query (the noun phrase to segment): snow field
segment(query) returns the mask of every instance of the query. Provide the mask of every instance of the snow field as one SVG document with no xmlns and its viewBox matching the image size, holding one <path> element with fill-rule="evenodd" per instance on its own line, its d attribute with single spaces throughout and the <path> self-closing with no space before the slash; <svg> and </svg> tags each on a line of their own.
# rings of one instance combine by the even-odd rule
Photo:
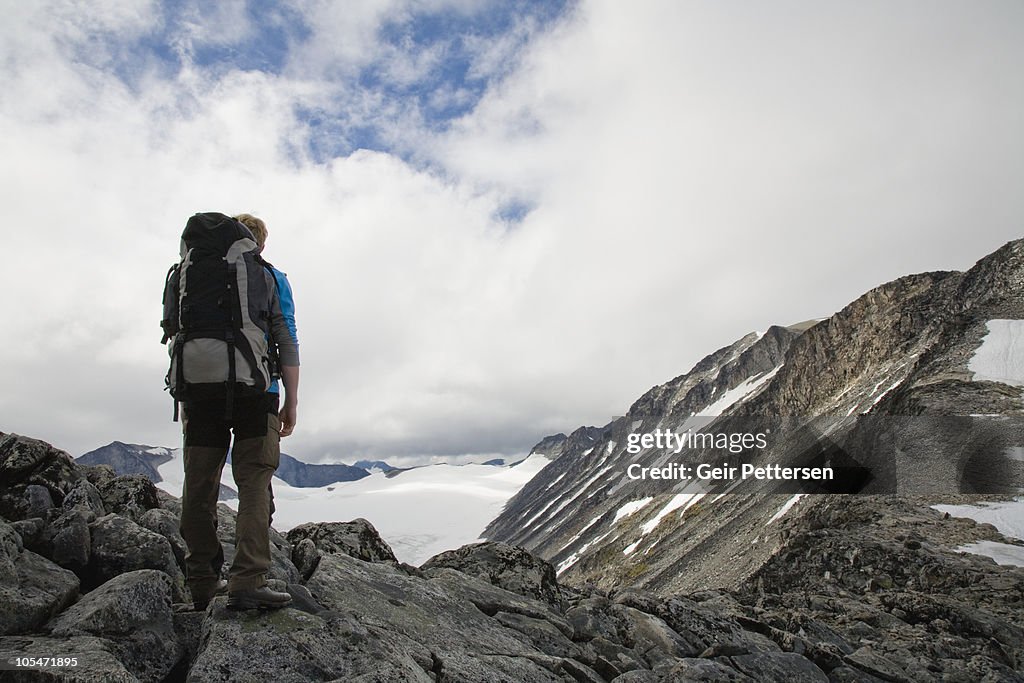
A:
<svg viewBox="0 0 1024 683">
<path fill-rule="evenodd" d="M 274 527 L 283 532 L 305 522 L 346 521 L 361 517 L 370 521 L 400 560 L 417 566 L 437 553 L 477 541 L 486 524 L 498 516 L 507 501 L 550 462 L 542 456 L 534 455 L 513 467 L 482 465 L 433 465 L 406 470 L 390 477 L 380 472 L 353 482 L 338 482 L 321 488 L 296 488 L 275 477 L 273 483 L 276 510 L 273 521 Z M 156 486 L 179 497 L 184 477 L 180 449 L 174 452 L 176 457 L 157 469 L 164 480 Z M 221 478 L 221 482 L 236 489 L 228 465 Z M 236 500 L 226 501 L 231 508 L 238 509 Z"/>
<path fill-rule="evenodd" d="M 968 370 L 974 373 L 974 381 L 992 381 L 1017 386 L 1024 386 L 1024 320 L 993 319 L 986 323 L 988 332 L 968 363 Z"/>
<path fill-rule="evenodd" d="M 934 509 L 947 513 L 953 516 L 970 518 L 978 522 L 991 524 L 1007 537 L 1024 540 L 1024 498 L 1019 498 L 1011 501 L 986 502 L 975 505 L 933 505 Z M 1024 566 L 1024 547 L 990 541 L 982 541 L 977 543 L 961 546 L 956 550 L 990 557 L 1002 565 Z"/>
</svg>

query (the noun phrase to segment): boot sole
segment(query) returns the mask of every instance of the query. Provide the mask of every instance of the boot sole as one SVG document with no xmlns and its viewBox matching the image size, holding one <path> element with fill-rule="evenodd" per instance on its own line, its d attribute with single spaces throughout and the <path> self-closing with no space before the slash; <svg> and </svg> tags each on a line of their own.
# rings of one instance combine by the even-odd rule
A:
<svg viewBox="0 0 1024 683">
<path fill-rule="evenodd" d="M 263 610 L 267 610 L 278 609 L 290 605 L 292 601 L 271 603 L 253 600 L 238 600 L 233 602 L 229 599 L 227 606 L 227 610 L 239 611 L 256 609 Z"/>
</svg>

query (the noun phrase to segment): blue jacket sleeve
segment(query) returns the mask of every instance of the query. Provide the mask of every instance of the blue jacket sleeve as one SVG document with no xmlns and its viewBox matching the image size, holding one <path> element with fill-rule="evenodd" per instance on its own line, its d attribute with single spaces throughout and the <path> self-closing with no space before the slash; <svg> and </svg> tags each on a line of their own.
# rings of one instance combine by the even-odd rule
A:
<svg viewBox="0 0 1024 683">
<path fill-rule="evenodd" d="M 275 268 L 272 273 L 276 282 L 278 311 L 272 311 L 272 332 L 274 340 L 278 346 L 282 365 L 291 366 L 299 366 L 298 338 L 295 317 L 295 304 L 292 290 L 285 274 Z"/>
</svg>

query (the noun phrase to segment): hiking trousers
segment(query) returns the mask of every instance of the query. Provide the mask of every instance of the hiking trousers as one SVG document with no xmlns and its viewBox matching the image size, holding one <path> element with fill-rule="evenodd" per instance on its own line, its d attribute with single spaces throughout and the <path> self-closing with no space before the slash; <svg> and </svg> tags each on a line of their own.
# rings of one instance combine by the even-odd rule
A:
<svg viewBox="0 0 1024 683">
<path fill-rule="evenodd" d="M 215 591 L 224 559 L 224 551 L 217 535 L 217 508 L 222 470 L 230 447 L 232 472 L 238 493 L 234 557 L 229 570 L 228 591 L 258 588 L 266 584 L 266 575 L 271 563 L 269 529 L 273 506 L 271 480 L 279 463 L 280 422 L 277 413 L 277 393 L 260 396 L 235 396 L 230 420 L 225 414 L 226 400 L 215 398 L 183 403 L 184 461 L 184 478 L 180 531 L 187 545 L 186 564 L 187 582 L 195 600 L 209 599 Z"/>
</svg>

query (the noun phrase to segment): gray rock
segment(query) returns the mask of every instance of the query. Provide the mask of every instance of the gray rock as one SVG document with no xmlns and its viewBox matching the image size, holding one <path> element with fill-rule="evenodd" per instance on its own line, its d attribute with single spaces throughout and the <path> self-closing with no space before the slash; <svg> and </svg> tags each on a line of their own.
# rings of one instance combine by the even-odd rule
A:
<svg viewBox="0 0 1024 683">
<path fill-rule="evenodd" d="M 112 650 L 129 671 L 143 681 L 162 681 L 184 653 L 175 636 L 171 606 L 172 582 L 168 575 L 158 570 L 137 570 L 117 576 L 83 597 L 80 601 L 55 618 L 48 626 L 54 637 L 69 637 L 77 635 L 91 635 L 108 639 L 112 644 Z"/>
<path fill-rule="evenodd" d="M 398 636 L 391 641 L 380 637 L 362 625 L 351 615 L 338 611 L 315 616 L 289 607 L 267 613 L 226 611 L 226 598 L 216 598 L 203 625 L 199 652 L 186 680 L 200 682 L 247 680 L 273 680 L 279 683 L 337 680 L 385 680 L 425 682 L 434 680 L 427 673 L 433 663 L 429 651 Z"/>
<path fill-rule="evenodd" d="M 292 550 L 290 545 L 279 534 L 271 533 L 271 566 L 267 575 L 268 579 L 276 579 L 288 583 L 297 583 L 301 581 L 301 575 L 291 559 Z M 275 541 L 275 537 L 280 540 Z"/>
<path fill-rule="evenodd" d="M 103 483 L 108 482 L 119 476 L 115 469 L 108 464 L 87 465 L 79 462 L 76 462 L 80 470 L 89 482 L 98 487 Z"/>
<path fill-rule="evenodd" d="M 36 484 L 31 484 L 26 487 L 24 493 L 27 516 L 46 518 L 50 510 L 55 506 L 51 495 L 49 491 L 46 487 Z"/>
<path fill-rule="evenodd" d="M 88 565 L 91 552 L 91 534 L 87 523 L 79 517 L 74 518 L 55 535 L 51 542 L 51 558 L 58 564 L 73 571 L 82 569 Z"/>
<path fill-rule="evenodd" d="M 877 677 L 860 670 L 846 666 L 841 666 L 832 670 L 829 674 L 829 683 L 885 683 L 883 679 Z"/>
<path fill-rule="evenodd" d="M 82 477 L 69 454 L 42 441 L 13 434 L 0 434 L 0 516 L 12 521 L 43 515 L 33 513 L 26 492 L 30 486 L 37 485 L 46 489 L 53 505 L 60 505 L 66 495 Z M 28 494 L 36 508 L 46 505 L 46 501 L 37 494 Z"/>
<path fill-rule="evenodd" d="M 661 676 L 658 680 L 669 683 L 756 683 L 754 679 L 722 662 L 705 659 L 684 658 L 670 663 L 664 667 L 659 667 L 657 673 Z M 755 679 L 759 682 L 773 679 Z"/>
<path fill-rule="evenodd" d="M 573 628 L 570 623 L 546 604 L 536 600 L 514 593 L 454 570 L 439 567 L 423 574 L 405 572 L 409 577 L 429 579 L 427 585 L 446 592 L 473 606 L 483 614 L 494 617 L 500 613 L 517 614 L 548 622 L 569 639 L 573 636 Z"/>
<path fill-rule="evenodd" d="M 19 534 L 25 547 L 29 547 L 30 549 L 39 543 L 45 526 L 45 521 L 41 518 L 28 518 L 26 519 L 12 522 L 10 526 Z"/>
<path fill-rule="evenodd" d="M 797 654 L 779 652 L 773 653 L 764 652 L 760 653 L 732 657 L 731 661 L 735 668 L 757 681 L 785 681 L 789 683 L 828 683 L 828 678 L 823 671 L 805 658 Z"/>
<path fill-rule="evenodd" d="M 624 645 L 599 636 L 590 641 L 587 647 L 594 652 L 593 666 L 597 672 L 606 678 L 612 679 L 626 672 L 634 670 L 646 670 L 645 663 L 642 658 L 643 653 L 632 650 Z"/>
<path fill-rule="evenodd" d="M 341 553 L 323 556 L 307 586 L 319 603 L 334 611 L 351 614 L 363 624 L 374 624 L 371 632 L 376 640 L 426 651 L 429 655 L 426 662 L 414 656 L 426 672 L 443 672 L 444 680 L 496 680 L 529 681 L 562 680 L 563 676 L 552 671 L 563 659 L 540 651 L 529 638 L 488 615 L 515 614 L 549 622 L 565 636 L 570 627 L 545 604 L 513 593 L 451 569 L 434 569 L 422 579 L 390 564 L 362 562 Z"/>
<path fill-rule="evenodd" d="M 537 655 L 512 655 L 483 653 L 470 655 L 464 652 L 452 651 L 436 653 L 442 680 L 467 681 L 493 681 L 505 683 L 516 683 L 520 681 L 527 681 L 539 683 L 561 683 L 567 679 L 559 673 L 561 669 L 561 660 Z"/>
<path fill-rule="evenodd" d="M 434 556 L 420 566 L 424 570 L 436 567 L 447 567 L 475 576 L 507 590 L 543 601 L 557 608 L 561 608 L 563 600 L 554 569 L 550 564 L 520 548 L 497 542 L 486 542 L 463 546 L 456 550 L 447 551 Z"/>
<path fill-rule="evenodd" d="M 579 683 L 604 683 L 606 679 L 598 674 L 594 669 L 574 659 L 563 659 L 559 662 L 560 666 L 558 671 L 568 675 L 570 679 Z"/>
<path fill-rule="evenodd" d="M 293 547 L 305 539 L 311 540 L 319 553 L 323 555 L 338 553 L 342 553 L 358 559 L 370 562 L 398 562 L 392 550 L 381 538 L 371 523 L 361 518 L 348 522 L 331 522 L 302 524 L 290 530 L 287 534 L 287 540 Z M 308 560 L 303 562 L 308 568 Z"/>
<path fill-rule="evenodd" d="M 286 584 L 281 588 L 275 590 L 283 590 L 287 592 L 291 595 L 292 599 L 291 607 L 312 614 L 319 614 L 325 610 L 325 607 L 316 601 L 316 600 L 305 586 L 297 583 Z M 275 580 L 273 583 L 280 583 Z"/>
<path fill-rule="evenodd" d="M 184 577 L 175 559 L 170 544 L 163 536 L 143 528 L 128 518 L 115 514 L 107 514 L 90 525 L 92 548 L 89 564 L 85 571 L 84 586 L 95 587 L 123 573 L 141 569 L 157 569 L 167 574 L 172 581 L 172 596 L 175 603 L 184 601 Z"/>
<path fill-rule="evenodd" d="M 734 620 L 721 616 L 723 595 L 703 603 L 698 603 L 683 597 L 670 598 L 666 600 L 646 592 L 632 589 L 616 593 L 615 603 L 654 615 L 660 619 L 686 643 L 687 647 L 681 657 L 695 657 L 711 647 L 729 648 L 733 654 L 740 653 L 744 654 L 768 651 L 779 651 L 778 645 L 762 635 L 745 630 Z M 737 606 L 730 601 L 729 610 L 735 610 Z"/>
<path fill-rule="evenodd" d="M 180 532 L 180 525 L 179 516 L 168 510 L 160 508 L 153 508 L 142 514 L 138 521 L 139 525 L 164 537 L 170 545 L 175 558 L 180 568 L 185 569 L 185 558 L 187 551 L 187 546 Z"/>
<path fill-rule="evenodd" d="M 611 680 L 615 683 L 662 683 L 666 678 L 651 670 L 640 669 L 627 672 L 616 676 Z"/>
<path fill-rule="evenodd" d="M 160 508 L 168 510 L 180 517 L 180 499 L 177 497 L 157 487 L 157 496 Z"/>
<path fill-rule="evenodd" d="M 292 546 L 292 560 L 301 575 L 303 581 L 308 580 L 315 570 L 322 556 L 311 538 L 304 538 Z"/>
<path fill-rule="evenodd" d="M 91 558 L 91 536 L 89 526 L 95 519 L 94 513 L 85 506 L 72 506 L 43 530 L 39 547 L 41 553 L 61 566 L 74 571 L 81 577 Z"/>
<path fill-rule="evenodd" d="M 692 644 L 657 617 L 626 606 L 616 605 L 611 610 L 621 616 L 626 627 L 623 640 L 632 644 L 633 648 L 640 652 L 648 665 L 652 667 L 664 660 L 691 657 L 695 655 Z"/>
<path fill-rule="evenodd" d="M 899 683 L 908 682 L 914 680 L 900 666 L 884 656 L 876 652 L 870 647 L 862 647 L 846 656 L 846 661 L 850 666 L 884 680 Z"/>
<path fill-rule="evenodd" d="M 58 566 L 38 554 L 23 548 L 20 537 L 9 524 L 0 523 L 0 635 L 24 633 L 37 629 L 72 602 L 78 596 L 79 580 L 73 573 Z"/>
<path fill-rule="evenodd" d="M 174 637 L 182 651 L 182 655 L 177 666 L 169 678 L 178 680 L 182 679 L 195 660 L 199 650 L 203 624 L 208 611 L 204 610 L 200 612 L 192 611 L 174 611 L 173 618 Z M 181 673 L 176 677 L 172 674 Z"/>
<path fill-rule="evenodd" d="M 16 560 L 24 548 L 23 542 L 20 536 L 11 525 L 0 522 L 0 580 L 9 580 L 16 577 L 16 569 L 15 564 Z"/>
<path fill-rule="evenodd" d="M 522 634 L 528 638 L 535 648 L 548 655 L 581 660 L 586 658 L 581 647 L 575 643 L 548 619 L 541 619 L 516 613 L 498 612 L 493 616 L 499 623 Z"/>
<path fill-rule="evenodd" d="M 96 487 L 101 495 L 104 508 L 108 512 L 124 515 L 136 521 L 148 510 L 159 507 L 159 500 L 156 488 L 152 481 L 141 475 L 128 475 L 117 477 L 99 482 Z"/>
<path fill-rule="evenodd" d="M 0 434 L 0 480 L 8 485 L 29 479 L 34 474 L 45 468 L 55 459 L 61 459 L 61 453 L 69 458 L 67 454 L 54 448 L 49 444 L 39 440 L 12 434 Z M 71 464 L 73 470 L 73 460 Z"/>
<path fill-rule="evenodd" d="M 111 641 L 91 636 L 75 636 L 68 638 L 58 638 L 39 636 L 1 636 L 0 641 L 0 661 L 11 661 L 17 657 L 30 657 L 49 656 L 75 660 L 74 664 L 61 667 L 44 667 L 27 670 L 3 672 L 3 680 L 12 683 L 36 683 L 53 681 L 63 683 L 94 683 L 99 680 L 108 683 L 136 683 L 140 680 L 128 671 L 113 653 Z"/>
<path fill-rule="evenodd" d="M 622 626 L 611 612 L 611 604 L 607 598 L 599 597 L 584 599 L 576 606 L 567 610 L 564 616 L 573 629 L 572 636 L 573 640 L 579 642 L 586 642 L 598 637 L 603 637 L 610 640 L 617 640 L 619 631 Z"/>
<path fill-rule="evenodd" d="M 93 515 L 93 518 L 100 517 L 106 514 L 102 497 L 98 489 L 86 479 L 81 481 L 69 492 L 65 498 L 62 506 L 64 510 L 80 509 L 88 511 Z"/>
</svg>

